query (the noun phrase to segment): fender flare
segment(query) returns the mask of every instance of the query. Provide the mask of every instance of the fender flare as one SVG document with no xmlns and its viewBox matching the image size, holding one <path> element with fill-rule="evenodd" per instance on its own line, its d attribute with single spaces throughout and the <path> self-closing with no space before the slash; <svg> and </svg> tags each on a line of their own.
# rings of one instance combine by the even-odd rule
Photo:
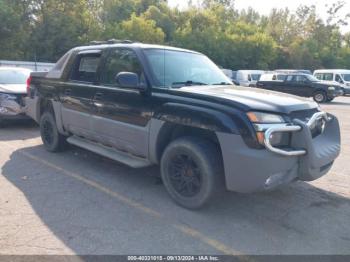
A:
<svg viewBox="0 0 350 262">
<path fill-rule="evenodd" d="M 56 125 L 58 130 L 60 134 L 65 135 L 69 135 L 65 130 L 63 125 L 62 116 L 62 110 L 61 112 L 62 105 L 60 101 L 56 101 L 53 99 L 49 98 L 39 97 L 38 106 L 39 106 L 39 110 L 37 110 L 37 116 L 39 125 L 40 123 L 40 119 L 43 112 L 41 112 L 41 107 L 42 101 L 46 100 L 46 101 L 52 105 L 52 108 L 56 122 Z"/>
<path fill-rule="evenodd" d="M 225 113 L 211 109 L 191 105 L 172 103 L 165 104 L 155 112 L 151 120 L 149 142 L 149 160 L 154 163 L 159 163 L 159 150 L 158 145 L 163 138 L 163 135 L 169 131 L 169 124 L 181 126 L 197 128 L 217 133 L 217 132 L 239 134 L 237 127 L 232 118 Z"/>
<path fill-rule="evenodd" d="M 230 118 L 227 114 L 213 109 L 190 105 L 174 103 L 166 103 L 154 113 L 153 118 L 166 122 L 183 125 L 190 127 L 194 127 L 204 129 L 216 132 L 221 132 L 228 133 L 239 134 L 238 129 L 232 118 Z"/>
</svg>

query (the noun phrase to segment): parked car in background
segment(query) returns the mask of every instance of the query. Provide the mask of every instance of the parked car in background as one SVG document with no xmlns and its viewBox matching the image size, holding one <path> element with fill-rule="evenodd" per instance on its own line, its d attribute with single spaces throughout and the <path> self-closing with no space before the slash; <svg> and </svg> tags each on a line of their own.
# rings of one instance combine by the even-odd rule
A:
<svg viewBox="0 0 350 262">
<path fill-rule="evenodd" d="M 271 80 L 271 77 L 271 75 L 261 77 L 262 80 L 257 83 L 257 87 L 291 94 L 304 97 L 313 97 L 314 100 L 319 103 L 329 102 L 333 100 L 335 97 L 343 95 L 343 91 L 340 85 L 332 83 L 322 82 L 313 76 L 308 74 L 295 73 L 291 74 L 287 74 L 282 77 L 280 76 L 281 80 L 277 80 L 277 74 L 276 78 Z M 273 74 L 272 78 L 274 78 Z"/>
<path fill-rule="evenodd" d="M 56 64 L 52 63 L 48 63 L 31 61 L 16 61 L 4 60 L 0 60 L 0 67 L 12 67 L 25 68 L 29 69 L 33 71 L 48 71 Z"/>
<path fill-rule="evenodd" d="M 255 87 L 257 82 L 258 81 L 259 81 L 261 75 L 265 73 L 265 71 L 259 70 L 239 70 L 238 72 L 237 70 L 236 82 L 241 86 L 251 87 Z"/>
<path fill-rule="evenodd" d="M 275 80 L 281 81 L 285 80 L 287 76 L 287 74 L 274 72 L 270 72 L 262 75 L 261 76 L 259 81 L 277 81 Z"/>
<path fill-rule="evenodd" d="M 27 118 L 25 114 L 23 98 L 27 95 L 27 82 L 30 75 L 31 70 L 23 68 L 13 67 L 0 67 L 0 123 L 3 123 L 8 120 L 19 119 L 23 119 Z"/>
<path fill-rule="evenodd" d="M 322 81 L 333 82 L 339 84 L 343 87 L 344 93 L 344 95 L 350 95 L 350 70 L 340 69 L 324 69 L 320 70 L 316 70 L 314 71 L 314 75 L 318 80 Z"/>
<path fill-rule="evenodd" d="M 237 71 L 235 71 L 228 69 L 221 69 L 224 73 L 225 75 L 231 79 L 234 84 L 239 85 L 239 83 L 237 81 Z"/>
<path fill-rule="evenodd" d="M 171 47 L 119 41 L 115 44 L 104 44 L 75 48 L 66 54 L 49 73 L 32 73 L 29 100 L 33 101 L 32 117 L 39 123 L 42 140 L 46 149 L 51 152 L 62 150 L 66 142 L 87 149 L 135 168 L 159 164 L 162 180 L 170 196 L 179 204 L 187 208 L 199 208 L 207 202 L 217 193 L 226 189 L 244 193 L 273 189 L 297 180 L 309 181 L 317 179 L 329 171 L 340 152 L 340 138 L 339 125 L 336 117 L 321 111 L 316 103 L 280 93 L 232 85 L 231 81 L 209 58 L 198 52 Z"/>
<path fill-rule="evenodd" d="M 295 73 L 300 73 L 312 75 L 312 72 L 310 70 L 302 69 L 278 69 L 274 70 L 275 72 L 288 74 Z"/>
</svg>

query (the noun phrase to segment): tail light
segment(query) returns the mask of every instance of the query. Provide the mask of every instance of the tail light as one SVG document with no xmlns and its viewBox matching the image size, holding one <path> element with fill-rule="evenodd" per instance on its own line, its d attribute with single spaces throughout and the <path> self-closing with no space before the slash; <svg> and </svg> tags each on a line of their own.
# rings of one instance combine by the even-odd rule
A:
<svg viewBox="0 0 350 262">
<path fill-rule="evenodd" d="M 26 82 L 27 87 L 26 85 L 26 87 L 27 95 L 30 96 L 30 86 L 32 78 L 33 77 L 29 76 Z"/>
</svg>

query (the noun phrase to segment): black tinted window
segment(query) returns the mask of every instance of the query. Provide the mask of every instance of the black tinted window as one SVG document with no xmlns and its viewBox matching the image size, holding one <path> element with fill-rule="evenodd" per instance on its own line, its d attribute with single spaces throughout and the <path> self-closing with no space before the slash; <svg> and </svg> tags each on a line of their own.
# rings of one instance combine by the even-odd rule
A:
<svg viewBox="0 0 350 262">
<path fill-rule="evenodd" d="M 338 83 L 343 83 L 343 81 L 340 76 L 341 75 L 336 75 L 335 77 L 335 81 L 340 82 Z"/>
<path fill-rule="evenodd" d="M 116 49 L 111 52 L 106 59 L 105 67 L 101 75 L 101 83 L 109 85 L 116 85 L 115 79 L 117 74 L 121 72 L 131 72 L 135 73 L 139 76 L 142 81 L 143 79 L 142 68 L 136 55 L 132 50 L 127 49 L 123 49 L 119 48 L 121 49 Z"/>
<path fill-rule="evenodd" d="M 299 75 L 295 76 L 295 81 L 300 82 L 306 81 L 308 79 L 304 76 L 302 75 Z"/>
<path fill-rule="evenodd" d="M 96 81 L 97 79 L 97 70 L 99 65 L 100 59 L 100 54 L 84 54 L 86 55 L 82 55 L 78 56 L 72 72 L 71 79 L 73 80 L 92 83 Z"/>
<path fill-rule="evenodd" d="M 293 79 L 293 75 L 288 75 L 286 79 L 288 81 L 292 81 Z"/>
</svg>

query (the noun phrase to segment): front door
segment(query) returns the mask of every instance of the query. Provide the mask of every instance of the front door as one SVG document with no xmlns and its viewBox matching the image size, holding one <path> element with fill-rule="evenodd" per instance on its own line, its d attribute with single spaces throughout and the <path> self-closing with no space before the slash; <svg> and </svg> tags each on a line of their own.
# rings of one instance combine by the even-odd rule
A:
<svg viewBox="0 0 350 262">
<path fill-rule="evenodd" d="M 303 75 L 289 75 L 288 77 L 287 75 L 286 88 L 286 92 L 294 95 L 307 97 L 312 95 L 312 91 L 310 94 L 310 84 L 312 83 L 309 83 L 307 78 Z"/>
<path fill-rule="evenodd" d="M 150 97 L 144 93 L 137 90 L 124 88 L 118 85 L 115 79 L 117 74 L 121 72 L 131 72 L 135 73 L 139 76 L 140 80 L 146 83 L 142 67 L 136 54 L 133 50 L 126 48 L 115 48 L 107 51 L 103 56 L 103 62 L 104 66 L 101 70 L 100 86 L 96 88 L 96 92 L 93 101 L 93 120 L 92 125 L 96 136 L 96 140 L 103 144 L 117 148 L 119 150 L 127 152 L 137 156 L 144 157 L 148 157 L 148 146 L 149 126 L 152 113 Z"/>
</svg>

